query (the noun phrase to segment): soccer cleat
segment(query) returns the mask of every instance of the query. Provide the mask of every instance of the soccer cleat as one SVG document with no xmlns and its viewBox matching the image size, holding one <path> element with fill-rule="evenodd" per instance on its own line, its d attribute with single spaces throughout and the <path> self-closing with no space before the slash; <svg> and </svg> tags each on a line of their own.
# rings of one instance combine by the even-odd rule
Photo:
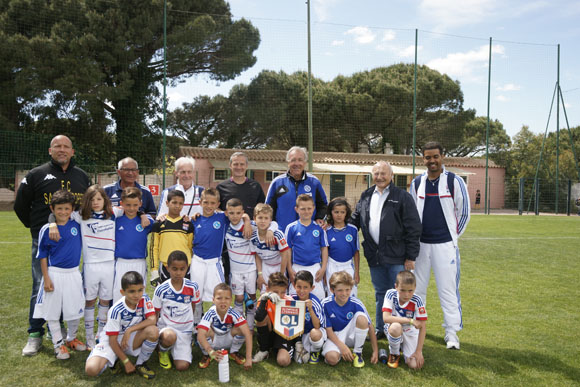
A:
<svg viewBox="0 0 580 387">
<path fill-rule="evenodd" d="M 167 370 L 172 368 L 172 363 L 170 358 L 169 351 L 159 351 L 158 354 L 159 359 L 159 363 L 162 368 L 167 369 Z"/>
<path fill-rule="evenodd" d="M 387 362 L 387 366 L 390 368 L 398 368 L 399 365 L 400 355 L 398 355 L 390 354 Z"/>
<path fill-rule="evenodd" d="M 207 355 L 203 355 L 200 362 L 198 363 L 198 367 L 202 369 L 203 369 L 207 368 L 210 364 L 211 360 L 211 357 Z"/>
<path fill-rule="evenodd" d="M 77 338 L 76 338 L 71 341 L 67 341 L 66 345 L 72 350 L 77 351 L 86 351 L 88 347 Z"/>
<path fill-rule="evenodd" d="M 238 352 L 233 352 L 229 354 L 229 358 L 239 365 L 243 365 L 245 362 L 245 358 L 241 356 Z"/>
<path fill-rule="evenodd" d="M 151 379 L 155 378 L 155 372 L 149 368 L 145 363 L 138 365 L 135 366 L 136 370 L 140 375 L 146 379 Z"/>
<path fill-rule="evenodd" d="M 317 352 L 312 352 L 310 353 L 310 357 L 308 363 L 311 364 L 318 364 L 320 361 L 320 353 L 319 351 Z"/>
<path fill-rule="evenodd" d="M 302 361 L 304 349 L 303 345 L 301 341 L 297 341 L 295 344 L 294 349 L 294 361 L 299 364 L 301 364 L 304 362 Z"/>
<path fill-rule="evenodd" d="M 364 367 L 365 363 L 361 353 L 359 353 L 353 352 L 354 358 L 353 362 L 353 366 L 356 368 L 360 368 Z"/>
<path fill-rule="evenodd" d="M 263 361 L 268 358 L 269 354 L 269 352 L 267 351 L 259 351 L 253 356 L 252 361 L 254 363 L 258 363 Z"/>
<path fill-rule="evenodd" d="M 61 345 L 58 349 L 55 349 L 55 355 L 57 359 L 61 360 L 65 360 L 70 358 L 70 355 L 68 350 L 66 346 L 65 345 Z"/>
<path fill-rule="evenodd" d="M 445 336 L 445 340 L 447 349 L 454 349 L 458 350 L 460 349 L 460 345 L 458 336 L 453 332 L 447 332 Z"/>
<path fill-rule="evenodd" d="M 119 360 L 116 360 L 112 368 L 111 369 L 111 373 L 114 375 L 118 375 L 123 373 L 124 372 L 124 368 Z"/>
<path fill-rule="evenodd" d="M 23 349 L 22 352 L 22 356 L 32 356 L 37 355 L 42 346 L 42 336 L 39 332 L 35 332 L 30 334 L 26 345 Z"/>
</svg>

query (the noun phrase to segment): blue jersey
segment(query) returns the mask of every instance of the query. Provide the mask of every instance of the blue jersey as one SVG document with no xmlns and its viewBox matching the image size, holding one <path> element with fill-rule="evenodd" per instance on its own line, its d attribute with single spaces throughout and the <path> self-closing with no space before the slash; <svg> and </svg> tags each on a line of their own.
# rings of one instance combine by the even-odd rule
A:
<svg viewBox="0 0 580 387">
<path fill-rule="evenodd" d="M 323 309 L 319 299 L 314 294 L 310 293 L 309 297 L 312 303 L 312 307 L 314 311 L 320 322 L 320 326 L 321 328 L 325 327 L 325 317 Z M 308 307 L 307 309 L 306 307 L 305 314 L 304 333 L 308 333 L 314 328 Z M 290 295 L 295 300 L 299 300 L 299 295 Z"/>
<path fill-rule="evenodd" d="M 226 231 L 229 224 L 229 220 L 225 214 L 220 212 L 216 212 L 211 217 L 200 216 L 193 222 L 195 235 L 193 242 L 193 253 L 199 257 L 205 259 L 210 259 L 218 257 L 221 257 L 224 241 Z"/>
<path fill-rule="evenodd" d="M 321 262 L 321 247 L 328 247 L 326 232 L 318 225 L 312 221 L 309 226 L 304 226 L 299 220 L 289 224 L 285 231 L 287 244 L 292 250 L 292 263 L 304 266 L 310 266 Z"/>
<path fill-rule="evenodd" d="M 329 247 L 329 257 L 338 262 L 347 262 L 353 259 L 354 254 L 360 249 L 359 246 L 358 229 L 353 224 L 348 224 L 343 228 L 339 229 L 332 227 L 326 230 Z"/>
<path fill-rule="evenodd" d="M 452 240 L 443 211 L 440 200 L 440 196 L 438 191 L 439 185 L 439 177 L 434 184 L 427 179 L 425 186 L 425 202 L 423 210 L 422 223 L 422 232 L 420 241 L 424 243 L 444 243 Z"/>
<path fill-rule="evenodd" d="M 153 197 L 148 187 L 139 184 L 135 181 L 135 187 L 140 189 L 142 193 L 142 205 L 139 210 L 151 215 L 155 215 L 157 211 Z M 107 195 L 110 199 L 113 206 L 120 206 L 121 197 L 123 190 L 120 186 L 120 181 L 109 184 L 103 187 Z"/>
<path fill-rule="evenodd" d="M 147 257 L 147 242 L 148 234 L 151 232 L 154 222 L 153 218 L 148 215 L 150 225 L 145 228 L 141 227 L 141 219 L 137 216 L 132 219 L 129 218 L 125 215 L 116 218 L 115 226 L 115 238 L 116 242 L 115 247 L 115 258 L 134 259 L 142 259 Z"/>
<path fill-rule="evenodd" d="M 58 230 L 60 234 L 60 240 L 57 242 L 49 239 L 49 224 L 47 224 L 40 229 L 37 255 L 36 259 L 47 258 L 48 266 L 63 268 L 74 268 L 79 266 L 82 248 L 82 242 L 79 223 L 73 220 L 69 220 L 64 226 L 58 225 Z"/>
<path fill-rule="evenodd" d="M 246 323 L 246 321 L 244 317 L 231 307 L 228 308 L 223 320 L 222 320 L 217 312 L 215 304 L 204 314 L 202 319 L 198 325 L 198 329 L 203 329 L 207 331 L 211 328 L 217 336 L 221 336 L 230 333 L 233 327 L 238 327 Z"/>
<path fill-rule="evenodd" d="M 332 328 L 334 332 L 340 331 L 348 325 L 357 312 L 363 312 L 367 318 L 370 326 L 371 324 L 371 320 L 363 303 L 358 298 L 351 296 L 347 302 L 342 306 L 340 306 L 336 303 L 334 295 L 324 298 L 322 304 L 326 319 L 326 328 Z"/>
</svg>

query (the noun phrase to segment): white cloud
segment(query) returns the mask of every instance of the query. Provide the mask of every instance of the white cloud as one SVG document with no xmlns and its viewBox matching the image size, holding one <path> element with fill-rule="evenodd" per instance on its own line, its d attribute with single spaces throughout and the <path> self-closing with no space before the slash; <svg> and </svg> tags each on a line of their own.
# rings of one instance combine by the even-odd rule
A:
<svg viewBox="0 0 580 387">
<path fill-rule="evenodd" d="M 174 91 L 175 92 L 170 92 L 168 95 L 168 99 L 173 103 L 180 103 L 186 101 L 186 96 L 178 92 Z"/>
<path fill-rule="evenodd" d="M 427 20 L 435 22 L 438 30 L 444 30 L 459 26 L 475 24 L 485 20 L 491 15 L 498 6 L 500 2 L 499 0 L 464 0 L 460 1 L 454 0 L 422 0 L 419 5 L 420 14 Z"/>
<path fill-rule="evenodd" d="M 344 40 L 334 40 L 331 42 L 331 46 L 342 46 L 344 44 Z"/>
<path fill-rule="evenodd" d="M 497 100 L 501 102 L 505 102 L 509 101 L 509 99 L 503 95 L 499 95 L 496 97 L 496 101 Z"/>
<path fill-rule="evenodd" d="M 414 57 L 415 53 L 415 45 L 411 45 L 407 47 L 399 50 L 398 49 L 397 54 L 398 56 L 404 58 Z M 418 47 L 417 45 L 417 51 L 419 52 L 423 50 L 423 46 L 419 45 Z"/>
<path fill-rule="evenodd" d="M 496 90 L 499 91 L 517 91 L 521 89 L 521 86 L 515 84 L 509 83 L 508 84 L 504 84 L 506 85 L 496 87 Z"/>
<path fill-rule="evenodd" d="M 383 42 L 387 41 L 391 41 L 395 39 L 396 38 L 396 34 L 395 33 L 393 30 L 388 30 L 384 32 L 382 40 Z"/>
<path fill-rule="evenodd" d="M 568 103 L 564 103 L 564 107 L 568 109 L 572 107 L 572 105 Z"/>
<path fill-rule="evenodd" d="M 443 58 L 437 58 L 432 60 L 427 63 L 427 66 L 453 77 L 465 77 L 472 81 L 476 79 L 481 75 L 474 75 L 475 70 L 487 69 L 489 57 L 489 45 L 482 45 L 478 49 L 465 52 L 452 53 Z M 492 54 L 504 55 L 506 49 L 501 45 L 492 45 Z"/>
<path fill-rule="evenodd" d="M 353 35 L 356 42 L 360 44 L 367 44 L 371 43 L 375 40 L 376 36 L 368 27 L 361 26 L 357 26 L 352 28 L 344 33 L 347 35 Z"/>
<path fill-rule="evenodd" d="M 327 20 L 330 15 L 330 11 L 333 7 L 339 0 L 315 0 L 311 2 L 312 6 L 312 10 L 318 21 L 322 22 Z"/>
</svg>

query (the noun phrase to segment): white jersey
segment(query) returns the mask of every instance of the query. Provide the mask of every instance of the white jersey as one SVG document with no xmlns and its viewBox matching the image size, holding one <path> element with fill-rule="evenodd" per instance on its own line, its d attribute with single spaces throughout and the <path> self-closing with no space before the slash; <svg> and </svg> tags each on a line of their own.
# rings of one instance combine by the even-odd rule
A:
<svg viewBox="0 0 580 387">
<path fill-rule="evenodd" d="M 125 297 L 123 297 L 111 307 L 108 313 L 108 318 L 105 327 L 102 331 L 100 337 L 100 341 L 103 342 L 108 341 L 108 336 L 118 336 L 118 341 L 120 342 L 127 329 L 132 326 L 136 325 L 143 321 L 150 316 L 156 314 L 152 303 L 148 296 L 144 294 L 138 303 L 135 309 L 130 309 L 125 302 Z"/>
<path fill-rule="evenodd" d="M 203 316 L 202 320 L 198 325 L 198 329 L 200 328 L 208 331 L 212 328 L 216 335 L 221 336 L 231 332 L 233 327 L 238 327 L 246 323 L 246 319 L 231 307 L 229 307 L 222 321 L 220 317 L 214 304 Z"/>
<path fill-rule="evenodd" d="M 256 270 L 255 257 L 252 252 L 250 239 L 243 238 L 244 222 L 240 221 L 239 225 L 232 225 L 231 222 L 227 228 L 225 237 L 230 261 L 230 268 L 232 273 L 244 273 L 254 271 Z"/>
<path fill-rule="evenodd" d="M 154 293 L 153 304 L 155 311 L 159 312 L 159 320 L 157 324 L 160 328 L 169 327 L 182 332 L 192 332 L 193 326 L 193 311 L 192 304 L 196 304 L 200 302 L 200 292 L 197 283 L 188 279 L 184 279 L 183 287 L 179 290 L 174 289 L 171 283 L 171 279 L 168 279 L 156 288 Z"/>
<path fill-rule="evenodd" d="M 271 266 L 281 264 L 281 257 L 280 252 L 288 249 L 289 247 L 287 243 L 283 232 L 279 230 L 274 231 L 274 236 L 276 240 L 276 245 L 269 247 L 265 241 L 260 240 L 257 229 L 252 233 L 251 243 L 252 253 L 253 253 L 260 257 L 263 262 Z"/>
<path fill-rule="evenodd" d="M 83 263 L 96 263 L 114 261 L 115 257 L 115 222 L 116 216 L 120 216 L 123 214 L 122 209 L 114 208 L 114 214 L 108 219 L 104 219 L 103 212 L 93 212 L 92 216 L 88 219 L 84 220 L 78 210 L 72 213 L 71 218 L 76 221 L 81 225 Z"/>
<path fill-rule="evenodd" d="M 390 314 L 394 316 L 419 320 L 426 321 L 427 319 L 427 314 L 425 306 L 421 298 L 415 293 L 408 302 L 402 305 L 400 305 L 398 291 L 395 289 L 389 289 L 385 295 L 382 311 Z M 404 332 L 418 330 L 409 324 L 403 324 Z"/>
</svg>

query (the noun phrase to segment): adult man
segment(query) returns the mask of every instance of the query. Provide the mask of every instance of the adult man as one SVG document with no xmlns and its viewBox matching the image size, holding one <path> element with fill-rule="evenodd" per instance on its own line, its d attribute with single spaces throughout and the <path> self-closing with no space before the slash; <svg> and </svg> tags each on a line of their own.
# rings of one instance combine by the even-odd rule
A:
<svg viewBox="0 0 580 387">
<path fill-rule="evenodd" d="M 74 152 L 71 141 L 67 136 L 57 135 L 51 141 L 49 151 L 50 161 L 31 170 L 21 182 L 17 192 L 14 207 L 16 214 L 25 227 L 30 228 L 32 239 L 32 291 L 30 299 L 28 341 L 22 352 L 22 356 L 32 356 L 37 354 L 41 346 L 44 332 L 44 320 L 32 318 L 42 277 L 40 261 L 36 258 L 38 247 L 39 230 L 47 223 L 50 212 L 50 204 L 53 193 L 59 190 L 65 189 L 73 193 L 76 197 L 77 206 L 90 183 L 87 174 L 81 169 L 75 166 L 72 159 Z"/>
<path fill-rule="evenodd" d="M 163 190 L 159 204 L 159 208 L 158 215 L 167 214 L 168 210 L 166 202 L 168 192 L 175 189 L 184 192 L 185 198 L 184 205 L 180 215 L 186 215 L 190 217 L 196 213 L 201 213 L 202 211 L 200 203 L 201 192 L 205 189 L 201 186 L 195 185 L 193 181 L 194 174 L 195 160 L 190 157 L 181 157 L 175 161 L 175 172 L 178 182 L 174 185 Z"/>
<path fill-rule="evenodd" d="M 260 184 L 254 180 L 246 177 L 246 172 L 248 168 L 248 160 L 246 155 L 242 152 L 235 152 L 230 157 L 229 165 L 231 172 L 231 178 L 218 184 L 216 188 L 220 194 L 220 208 L 225 212 L 227 201 L 232 198 L 238 198 L 242 203 L 246 214 L 253 218 L 254 207 L 259 203 L 264 203 L 266 198 Z"/>
<path fill-rule="evenodd" d="M 423 159 L 427 171 L 413 180 L 410 190 L 422 221 L 422 233 L 420 241 L 420 253 L 416 261 L 415 272 L 417 279 L 416 293 L 426 302 L 426 294 L 432 266 L 437 286 L 438 293 L 444 317 L 445 341 L 448 349 L 460 349 L 457 332 L 462 329 L 462 315 L 459 291 L 460 261 L 458 246 L 458 238 L 465 230 L 470 218 L 470 203 L 468 193 L 463 179 L 448 171 L 443 166 L 443 148 L 438 142 L 428 142 L 423 149 Z"/>
<path fill-rule="evenodd" d="M 139 175 L 139 170 L 137 161 L 130 157 L 126 157 L 118 162 L 117 172 L 119 179 L 117 182 L 109 184 L 103 187 L 107 195 L 114 206 L 119 206 L 123 189 L 130 187 L 134 187 L 139 188 L 142 192 L 142 205 L 139 210 L 155 217 L 157 210 L 151 193 L 147 187 L 141 185 L 137 182 Z"/>
<path fill-rule="evenodd" d="M 384 337 L 384 324 L 382 316 L 382 307 L 386 291 L 394 287 L 397 274 L 404 269 L 412 269 L 416 258 L 419 253 L 419 240 L 421 233 L 421 225 L 419 216 L 411 195 L 406 191 L 395 186 L 392 182 L 393 174 L 391 166 L 387 162 L 379 161 L 372 168 L 373 179 L 375 184 L 363 192 L 352 216 L 352 223 L 362 230 L 364 240 L 362 244 L 367 261 L 370 269 L 371 281 L 375 290 L 377 336 Z"/>
<path fill-rule="evenodd" d="M 288 165 L 288 169 L 287 173 L 276 177 L 272 182 L 268 190 L 266 201 L 274 210 L 274 215 L 273 219 L 277 221 L 280 230 L 285 231 L 287 225 L 297 220 L 298 216 L 295 210 L 297 195 L 304 194 L 312 196 L 315 203 L 315 210 L 313 214 L 313 219 L 320 225 L 324 224 L 323 220 L 326 214 L 326 208 L 328 203 L 326 195 L 318 178 L 304 170 L 307 162 L 307 153 L 306 149 L 302 147 L 294 146 L 287 152 L 286 159 Z"/>
</svg>

